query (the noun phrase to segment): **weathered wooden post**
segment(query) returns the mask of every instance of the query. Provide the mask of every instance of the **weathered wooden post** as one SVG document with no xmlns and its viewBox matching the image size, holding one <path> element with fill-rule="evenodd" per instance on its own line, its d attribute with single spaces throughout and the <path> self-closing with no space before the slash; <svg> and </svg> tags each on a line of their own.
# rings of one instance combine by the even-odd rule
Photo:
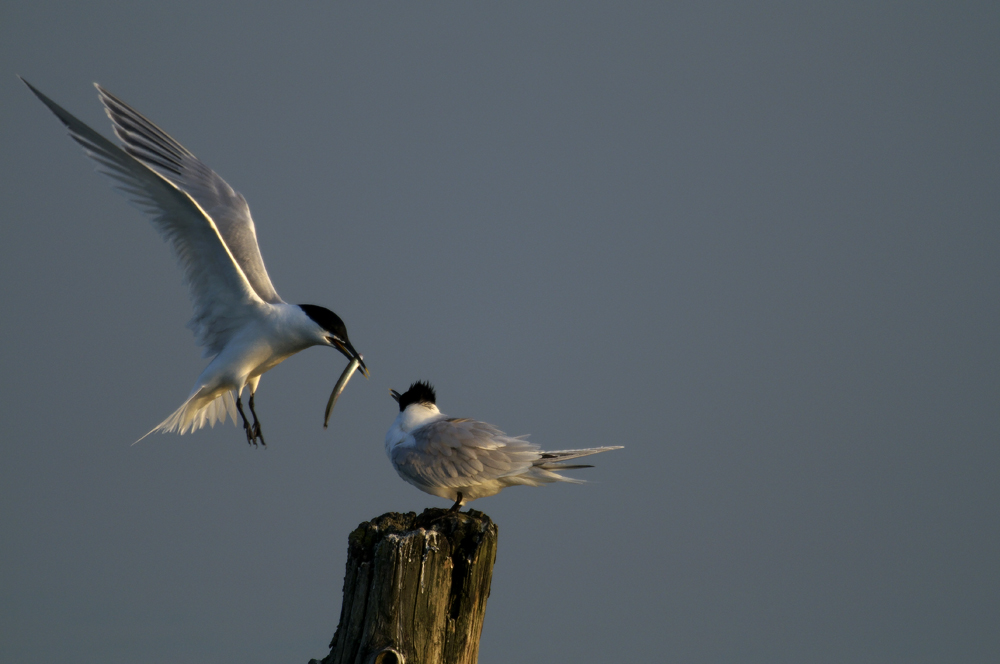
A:
<svg viewBox="0 0 1000 664">
<path fill-rule="evenodd" d="M 329 655 L 322 660 L 311 660 L 309 664 L 475 664 L 496 553 L 498 529 L 488 516 L 475 510 L 454 514 L 442 509 L 426 509 L 421 515 L 388 513 L 364 523 L 350 534 L 341 614 Z"/>
</svg>

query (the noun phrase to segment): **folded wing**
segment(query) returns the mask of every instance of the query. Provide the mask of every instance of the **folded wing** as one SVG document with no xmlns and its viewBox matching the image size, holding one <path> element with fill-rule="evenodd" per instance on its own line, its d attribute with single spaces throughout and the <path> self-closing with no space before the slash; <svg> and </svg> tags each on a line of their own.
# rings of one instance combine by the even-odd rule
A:
<svg viewBox="0 0 1000 664">
<path fill-rule="evenodd" d="M 538 447 L 521 437 L 509 437 L 492 425 L 472 420 L 452 421 L 442 419 L 413 431 L 414 445 L 397 445 L 392 451 L 392 460 L 397 469 L 417 484 L 455 488 L 459 488 L 485 481 L 525 472 L 541 457 Z"/>
</svg>

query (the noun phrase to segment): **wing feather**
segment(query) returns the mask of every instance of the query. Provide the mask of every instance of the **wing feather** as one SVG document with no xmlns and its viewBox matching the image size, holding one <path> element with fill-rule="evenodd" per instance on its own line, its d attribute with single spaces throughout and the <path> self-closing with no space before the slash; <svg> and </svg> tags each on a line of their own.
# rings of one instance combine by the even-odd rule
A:
<svg viewBox="0 0 1000 664">
<path fill-rule="evenodd" d="M 126 152 L 159 173 L 193 198 L 214 221 L 223 240 L 255 292 L 263 301 L 275 304 L 282 302 L 275 290 L 266 271 L 256 237 L 255 228 L 246 200 L 217 174 L 166 133 L 134 109 L 99 85 L 95 84 L 108 116 L 112 121 L 115 133 L 123 143 Z"/>
<path fill-rule="evenodd" d="M 588 465 L 570 465 L 563 463 L 566 461 L 607 451 L 622 449 L 622 446 L 602 446 L 604 447 L 570 450 L 548 451 L 543 452 L 540 459 L 534 464 L 538 467 L 549 470 L 570 469 L 592 467 Z"/>
<path fill-rule="evenodd" d="M 110 177 L 135 205 L 152 216 L 153 225 L 172 248 L 181 266 L 192 297 L 194 314 L 189 325 L 194 331 L 199 344 L 205 346 L 207 354 L 216 354 L 224 347 L 237 329 L 264 304 L 250 284 L 237 261 L 227 246 L 213 220 L 191 195 L 181 190 L 164 176 L 148 167 L 82 122 L 24 80 L 29 88 L 57 117 L 68 129 L 71 136 L 98 165 L 98 170 Z"/>
<path fill-rule="evenodd" d="M 399 472 L 418 485 L 460 488 L 510 475 L 515 475 L 528 471 L 540 456 L 539 448 L 522 437 L 510 437 L 492 425 L 472 420 L 454 421 L 442 420 L 420 427 L 411 433 L 412 443 L 395 446 L 391 452 L 392 462 Z"/>
</svg>

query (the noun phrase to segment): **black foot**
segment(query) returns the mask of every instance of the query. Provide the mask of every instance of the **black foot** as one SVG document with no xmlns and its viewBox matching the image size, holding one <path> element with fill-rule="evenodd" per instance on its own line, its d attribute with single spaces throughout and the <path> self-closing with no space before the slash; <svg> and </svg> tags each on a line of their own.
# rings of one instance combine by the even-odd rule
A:
<svg viewBox="0 0 1000 664">
<path fill-rule="evenodd" d="M 252 426 L 246 417 L 242 407 L 241 399 L 237 396 L 236 403 L 238 411 L 242 419 L 248 444 L 257 445 L 258 438 L 262 446 L 266 447 L 256 415 L 253 409 L 253 395 L 251 395 L 250 403 L 251 411 L 254 417 L 254 422 Z"/>
<path fill-rule="evenodd" d="M 266 443 L 263 437 L 259 423 L 260 422 L 255 421 L 247 435 L 250 437 L 251 441 L 255 440 L 259 440 L 261 446 L 266 447 Z"/>
<path fill-rule="evenodd" d="M 249 401 L 249 407 L 254 420 L 253 427 L 253 434 L 255 438 L 259 439 L 262 446 L 267 447 L 263 437 L 260 424 L 254 407 L 254 393 L 251 393 Z"/>
<path fill-rule="evenodd" d="M 449 517 L 454 514 L 463 514 L 460 510 L 462 504 L 463 496 L 461 492 L 458 492 L 456 501 L 452 507 L 443 513 L 429 520 L 429 523 L 434 523 L 442 519 Z"/>
</svg>

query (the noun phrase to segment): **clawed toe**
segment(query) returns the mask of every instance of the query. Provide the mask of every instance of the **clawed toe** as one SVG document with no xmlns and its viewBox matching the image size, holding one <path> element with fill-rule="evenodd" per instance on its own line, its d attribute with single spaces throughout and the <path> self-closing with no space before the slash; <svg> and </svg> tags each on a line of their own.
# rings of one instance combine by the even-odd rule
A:
<svg viewBox="0 0 1000 664">
<path fill-rule="evenodd" d="M 266 447 L 259 422 L 254 409 L 254 401 L 253 396 L 251 393 L 250 404 L 250 408 L 254 421 L 252 426 L 245 416 L 242 406 L 241 400 L 237 396 L 236 403 L 238 411 L 242 419 L 248 443 L 257 446 L 257 440 L 259 440 L 261 446 Z"/>
<path fill-rule="evenodd" d="M 248 422 L 244 426 L 248 444 L 251 444 L 257 446 L 259 440 L 259 445 L 266 447 L 265 441 L 263 437 L 259 423 L 255 422 L 252 426 Z"/>
</svg>

